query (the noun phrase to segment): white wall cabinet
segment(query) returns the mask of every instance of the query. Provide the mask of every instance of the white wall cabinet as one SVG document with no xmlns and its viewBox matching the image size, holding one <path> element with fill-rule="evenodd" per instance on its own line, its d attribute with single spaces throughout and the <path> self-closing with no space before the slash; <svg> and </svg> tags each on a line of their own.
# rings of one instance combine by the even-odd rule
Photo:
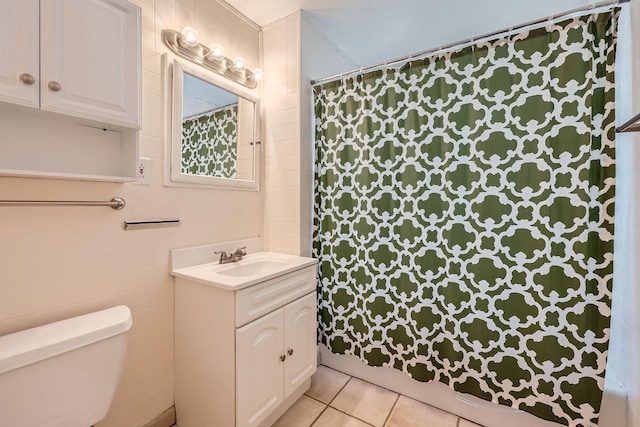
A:
<svg viewBox="0 0 640 427">
<path fill-rule="evenodd" d="M 138 133 L 141 123 L 141 57 L 140 8 L 125 0 L 0 0 L 0 130 L 0 174 L 5 175 L 122 181 L 135 180 L 138 157 Z"/>
<path fill-rule="evenodd" d="M 0 101 L 31 107 L 39 108 L 39 33 L 38 29 L 39 23 L 39 0 L 0 0 Z M 22 82 L 21 78 L 27 81 L 27 83 Z"/>
<path fill-rule="evenodd" d="M 260 427 L 269 426 L 310 387 L 310 378 L 317 368 L 316 269 L 315 265 L 237 291 L 225 290 L 176 276 L 175 324 L 175 399 L 178 422 L 181 427 L 200 427 L 206 425 L 246 427 Z"/>
<path fill-rule="evenodd" d="M 41 24 L 40 29 L 41 51 L 41 109 L 119 126 L 140 128 L 140 45 L 134 42 L 139 38 L 139 8 L 128 1 L 120 0 L 42 0 L 41 5 Z"/>
</svg>

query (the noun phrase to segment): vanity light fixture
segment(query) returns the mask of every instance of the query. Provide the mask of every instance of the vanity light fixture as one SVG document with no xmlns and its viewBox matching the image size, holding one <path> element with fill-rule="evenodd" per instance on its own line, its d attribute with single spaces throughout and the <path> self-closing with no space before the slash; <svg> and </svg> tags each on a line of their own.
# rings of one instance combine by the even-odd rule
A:
<svg viewBox="0 0 640 427">
<path fill-rule="evenodd" d="M 238 71 L 242 71 L 245 70 L 245 60 L 243 57 L 239 56 L 238 56 L 233 59 L 233 68 Z"/>
<path fill-rule="evenodd" d="M 222 45 L 217 43 L 210 46 L 209 51 L 207 58 L 207 59 L 220 61 L 224 59 L 225 58 L 224 53 L 224 49 Z"/>
<path fill-rule="evenodd" d="M 223 46 L 217 43 L 208 47 L 202 44 L 198 40 L 198 34 L 196 30 L 190 27 L 186 27 L 180 32 L 172 30 L 162 30 L 161 37 L 166 46 L 174 53 L 183 58 L 226 77 L 248 88 L 256 88 L 258 80 L 262 79 L 264 74 L 262 70 L 258 68 L 253 71 L 247 68 L 245 60 L 241 56 L 236 57 L 232 60 L 225 56 Z"/>
<path fill-rule="evenodd" d="M 253 79 L 257 80 L 261 80 L 263 77 L 264 73 L 262 69 L 258 68 L 257 68 L 253 70 Z"/>
<path fill-rule="evenodd" d="M 196 46 L 199 42 L 198 43 L 199 34 L 194 28 L 190 27 L 186 27 L 181 31 L 181 35 L 179 41 L 180 45 L 187 47 L 191 47 Z"/>
</svg>

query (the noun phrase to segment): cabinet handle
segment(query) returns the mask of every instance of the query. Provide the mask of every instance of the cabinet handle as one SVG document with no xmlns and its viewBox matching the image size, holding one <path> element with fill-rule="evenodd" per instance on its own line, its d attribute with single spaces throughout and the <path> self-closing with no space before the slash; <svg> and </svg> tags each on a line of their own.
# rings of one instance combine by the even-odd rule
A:
<svg viewBox="0 0 640 427">
<path fill-rule="evenodd" d="M 294 351 L 293 349 L 289 349 L 287 352 L 289 356 L 293 355 Z"/>
<path fill-rule="evenodd" d="M 48 88 L 53 91 L 56 92 L 57 92 L 61 91 L 62 87 L 60 83 L 56 81 L 50 81 L 48 84 Z"/>
<path fill-rule="evenodd" d="M 281 361 L 284 362 L 286 358 L 286 355 L 281 355 L 280 358 Z"/>
<path fill-rule="evenodd" d="M 34 76 L 28 73 L 24 73 L 19 76 L 21 82 L 26 85 L 31 85 L 35 84 L 35 80 Z"/>
</svg>

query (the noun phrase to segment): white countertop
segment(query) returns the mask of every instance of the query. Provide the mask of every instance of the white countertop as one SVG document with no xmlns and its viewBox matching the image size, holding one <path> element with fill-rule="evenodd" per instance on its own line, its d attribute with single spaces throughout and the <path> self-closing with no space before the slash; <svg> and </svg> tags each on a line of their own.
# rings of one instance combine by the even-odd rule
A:
<svg viewBox="0 0 640 427">
<path fill-rule="evenodd" d="M 228 290 L 239 290 L 276 277 L 317 264 L 317 259 L 270 252 L 258 252 L 244 256 L 243 260 L 231 263 L 223 264 L 212 262 L 183 268 L 173 269 L 171 274 L 177 277 Z"/>
</svg>

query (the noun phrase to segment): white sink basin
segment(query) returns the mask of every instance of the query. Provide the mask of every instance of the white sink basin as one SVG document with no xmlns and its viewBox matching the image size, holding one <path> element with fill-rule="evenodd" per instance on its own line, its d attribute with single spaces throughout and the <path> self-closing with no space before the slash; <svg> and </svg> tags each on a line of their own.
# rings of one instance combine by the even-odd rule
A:
<svg viewBox="0 0 640 427">
<path fill-rule="evenodd" d="M 217 272 L 218 274 L 230 276 L 250 276 L 252 275 L 269 273 L 271 271 L 279 269 L 287 265 L 287 263 L 280 260 L 267 259 L 259 260 L 251 260 L 247 259 L 245 260 L 229 264 L 227 264 L 229 268 L 222 269 Z"/>
<path fill-rule="evenodd" d="M 210 285 L 231 290 L 238 290 L 255 284 L 311 265 L 316 265 L 317 259 L 269 252 L 259 252 L 245 256 L 243 260 L 232 263 L 224 264 L 213 262 L 173 270 L 172 274 L 175 276 Z"/>
</svg>

